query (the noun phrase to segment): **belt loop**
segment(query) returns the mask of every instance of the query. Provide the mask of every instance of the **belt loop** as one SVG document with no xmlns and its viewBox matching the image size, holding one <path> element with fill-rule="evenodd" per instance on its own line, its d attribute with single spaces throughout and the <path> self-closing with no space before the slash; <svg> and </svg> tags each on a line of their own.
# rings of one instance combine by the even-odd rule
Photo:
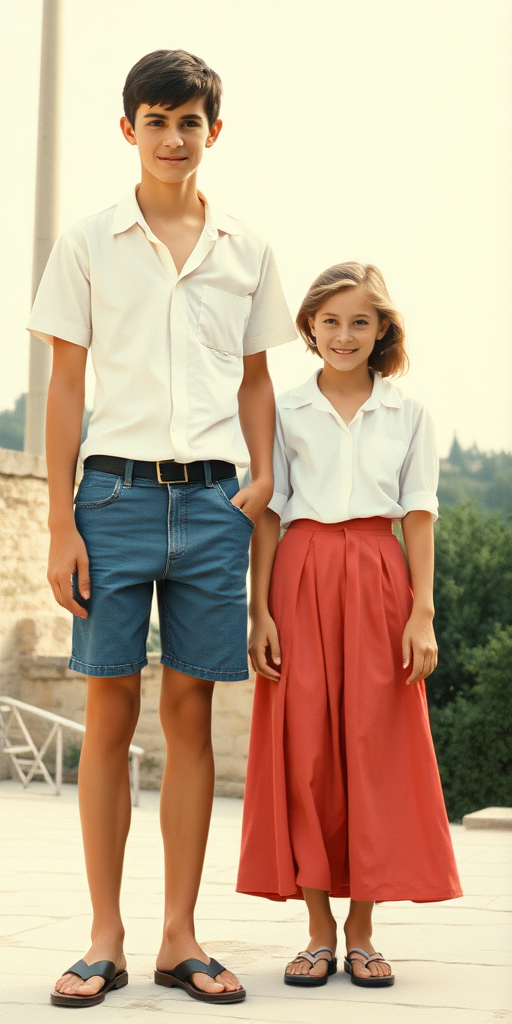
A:
<svg viewBox="0 0 512 1024">
<path fill-rule="evenodd" d="M 134 460 L 129 460 L 127 459 L 125 463 L 124 480 L 123 486 L 128 487 L 132 487 L 132 479 L 134 464 Z"/>
<path fill-rule="evenodd" d="M 211 471 L 211 464 L 209 460 L 203 461 L 205 480 L 206 487 L 213 487 Z"/>
</svg>

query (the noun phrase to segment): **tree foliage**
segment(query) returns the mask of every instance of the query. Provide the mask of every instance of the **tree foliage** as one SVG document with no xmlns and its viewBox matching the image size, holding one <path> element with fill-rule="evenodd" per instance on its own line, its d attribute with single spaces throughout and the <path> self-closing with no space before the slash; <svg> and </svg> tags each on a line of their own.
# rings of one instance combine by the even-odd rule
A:
<svg viewBox="0 0 512 1024">
<path fill-rule="evenodd" d="M 439 648 L 439 666 L 427 682 L 433 736 L 450 820 L 459 820 L 465 814 L 487 806 L 512 806 L 512 616 L 512 529 L 498 514 L 491 515 L 478 508 L 475 503 L 467 503 L 456 508 L 444 508 L 436 526 L 435 625 Z"/>
<path fill-rule="evenodd" d="M 489 512 L 499 511 L 505 516 L 512 511 L 512 454 L 506 452 L 490 453 L 481 452 L 476 445 L 466 449 L 462 448 L 455 436 L 448 458 L 441 460 L 439 488 L 438 493 L 441 506 L 454 506 L 473 499 L 485 510 Z"/>
<path fill-rule="evenodd" d="M 439 649 L 439 666 L 429 680 L 429 695 L 431 703 L 441 708 L 455 699 L 458 693 L 467 694 L 474 684 L 468 659 L 471 649 L 486 643 L 496 624 L 504 626 L 512 623 L 512 531 L 498 514 L 488 515 L 471 502 L 456 508 L 444 508 L 436 526 L 436 566 L 434 596 L 436 612 L 435 626 Z"/>
<path fill-rule="evenodd" d="M 504 628 L 496 625 L 485 645 L 476 646 L 467 656 L 466 670 L 472 676 L 474 685 L 465 697 L 460 692 L 453 702 L 441 707 L 431 707 L 431 721 L 447 808 L 450 820 L 460 820 L 465 814 L 487 806 L 512 806 L 512 693 L 511 676 L 512 654 L 512 626 Z"/>
</svg>

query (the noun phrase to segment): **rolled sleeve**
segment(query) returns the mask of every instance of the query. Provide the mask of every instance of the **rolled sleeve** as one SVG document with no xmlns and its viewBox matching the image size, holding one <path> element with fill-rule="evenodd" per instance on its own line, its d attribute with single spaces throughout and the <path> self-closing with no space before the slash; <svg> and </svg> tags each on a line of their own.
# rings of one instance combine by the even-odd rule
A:
<svg viewBox="0 0 512 1024">
<path fill-rule="evenodd" d="M 259 282 L 252 296 L 251 310 L 246 327 L 244 338 L 244 355 L 250 355 L 293 340 L 298 336 L 289 312 L 282 288 L 274 256 L 268 245 L 263 256 Z"/>
<path fill-rule="evenodd" d="M 268 508 L 274 512 L 282 519 L 285 508 L 289 500 L 287 496 L 274 491 L 274 492 L 270 501 L 268 504 Z"/>
<path fill-rule="evenodd" d="M 430 512 L 434 518 L 438 518 L 438 500 L 436 494 L 439 476 L 439 463 L 434 426 L 431 417 L 425 408 L 419 406 L 410 445 L 400 475 L 399 503 L 405 515 L 411 511 L 421 510 Z"/>
<path fill-rule="evenodd" d="M 49 258 L 39 286 L 28 323 L 28 331 L 51 345 L 54 336 L 86 348 L 90 345 L 92 332 L 91 323 L 91 308 L 90 285 L 86 253 L 82 252 L 73 237 L 68 233 L 58 239 Z"/>
<path fill-rule="evenodd" d="M 286 452 L 282 426 L 278 408 L 276 411 L 276 425 L 274 441 L 273 458 L 274 490 L 273 494 L 268 506 L 274 512 L 281 518 L 291 496 L 292 492 L 290 477 L 290 464 Z"/>
</svg>

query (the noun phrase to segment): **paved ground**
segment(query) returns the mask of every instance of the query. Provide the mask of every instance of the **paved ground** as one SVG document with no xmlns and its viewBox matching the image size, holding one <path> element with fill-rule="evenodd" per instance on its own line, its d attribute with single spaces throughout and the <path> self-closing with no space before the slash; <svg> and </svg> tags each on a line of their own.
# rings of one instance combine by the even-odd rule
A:
<svg viewBox="0 0 512 1024">
<path fill-rule="evenodd" d="M 142 792 L 140 807 L 135 810 L 128 849 L 124 893 L 130 985 L 87 1012 L 87 1020 L 148 1024 L 171 1016 L 174 1022 L 278 1024 L 485 1024 L 498 1021 L 512 1022 L 511 920 L 512 916 L 512 831 L 464 830 L 460 825 L 452 830 L 466 896 L 450 903 L 423 905 L 388 903 L 375 909 L 376 945 L 392 960 L 397 978 L 395 987 L 374 992 L 354 987 L 341 971 L 324 988 L 301 992 L 283 986 L 282 975 L 287 959 L 306 944 L 305 912 L 302 903 L 279 904 L 234 893 L 242 802 L 217 798 L 198 913 L 198 935 L 208 952 L 237 970 L 250 995 L 244 1003 L 217 1009 L 194 1002 L 183 992 L 153 986 L 152 972 L 161 924 L 162 890 L 162 854 L 159 834 L 156 793 Z M 0 963 L 0 1013 L 3 1024 L 61 1024 L 74 1019 L 72 1010 L 51 1007 L 47 999 L 53 978 L 82 955 L 88 943 L 89 907 L 81 850 L 75 787 L 67 786 L 60 799 L 47 793 L 41 783 L 24 792 L 16 782 L 1 782 L 0 790 L 2 841 L 0 941 L 3 947 Z M 342 921 L 345 901 L 335 901 Z"/>
</svg>

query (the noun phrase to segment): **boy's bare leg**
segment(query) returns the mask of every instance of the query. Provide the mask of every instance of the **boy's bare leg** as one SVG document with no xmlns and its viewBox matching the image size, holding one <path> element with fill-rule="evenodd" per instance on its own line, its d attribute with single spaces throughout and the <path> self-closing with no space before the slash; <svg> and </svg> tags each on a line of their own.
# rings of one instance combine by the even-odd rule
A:
<svg viewBox="0 0 512 1024">
<path fill-rule="evenodd" d="M 180 962 L 194 956 L 206 963 L 210 960 L 195 940 L 194 913 L 200 882 L 209 827 L 214 789 L 214 767 L 211 737 L 211 706 L 214 684 L 164 667 L 161 693 L 160 716 L 167 747 L 167 757 L 161 792 L 161 824 L 165 855 L 165 914 L 163 940 L 157 959 L 158 970 L 171 970 Z M 240 984 L 232 972 L 226 971 L 220 976 L 222 984 L 201 973 L 193 974 L 193 982 L 204 991 L 213 993 L 241 988 Z"/>
<path fill-rule="evenodd" d="M 89 678 L 86 709 L 86 729 L 79 767 L 79 801 L 87 874 L 93 909 L 92 944 L 84 958 L 88 964 L 101 960 L 112 960 L 120 970 L 126 966 L 123 950 L 124 931 L 119 902 L 124 853 L 131 817 L 131 800 L 128 765 L 128 751 L 138 718 L 140 705 L 140 673 L 128 676 L 107 678 Z M 85 995 L 95 994 L 104 984 L 104 978 L 94 976 L 85 983 L 75 975 L 64 975 L 55 985 L 57 991 Z"/>
</svg>

